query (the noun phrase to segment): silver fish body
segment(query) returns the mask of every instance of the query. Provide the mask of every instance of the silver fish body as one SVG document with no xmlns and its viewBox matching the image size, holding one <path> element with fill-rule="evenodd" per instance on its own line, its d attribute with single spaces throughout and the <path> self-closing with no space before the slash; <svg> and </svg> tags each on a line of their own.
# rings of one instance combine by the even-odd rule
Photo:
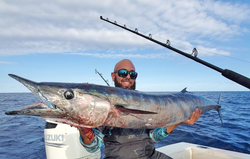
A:
<svg viewBox="0 0 250 159">
<path fill-rule="evenodd" d="M 92 128 L 100 126 L 105 126 L 129 128 L 142 128 L 153 129 L 159 127 L 169 126 L 186 121 L 197 107 L 202 110 L 202 113 L 214 109 L 220 112 L 220 108 L 221 106 L 206 98 L 190 94 L 179 93 L 171 94 L 152 94 L 131 90 L 121 88 L 97 85 L 85 83 L 55 83 L 45 82 L 37 83 L 15 75 L 9 75 L 24 84 L 27 88 L 31 90 L 34 95 L 41 100 L 41 102 L 24 108 L 20 110 L 6 112 L 7 115 L 30 115 L 39 116 L 54 121 L 71 125 L 77 127 L 87 127 Z"/>
</svg>

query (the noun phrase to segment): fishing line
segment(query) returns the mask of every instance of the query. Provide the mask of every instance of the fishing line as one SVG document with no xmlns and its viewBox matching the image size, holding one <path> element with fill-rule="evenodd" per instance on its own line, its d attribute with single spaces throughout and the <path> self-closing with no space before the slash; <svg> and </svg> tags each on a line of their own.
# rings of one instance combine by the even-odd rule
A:
<svg viewBox="0 0 250 159">
<path fill-rule="evenodd" d="M 250 61 L 245 60 L 231 56 L 226 55 L 214 52 L 199 48 L 200 47 L 196 47 L 196 48 L 200 53 L 201 51 L 204 52 L 211 54 L 214 54 L 220 56 L 226 57 L 229 58 L 243 62 L 250 63 Z M 182 43 L 179 43 L 175 41 L 171 40 L 171 44 L 174 43 L 172 44 L 176 44 L 184 46 L 188 48 L 190 48 L 191 51 L 194 47 L 193 45 L 193 47 L 186 45 Z M 161 37 L 156 35 L 156 36 L 154 34 L 154 37 L 158 37 L 156 38 L 162 39 L 166 41 L 170 39 L 165 39 Z"/>
<path fill-rule="evenodd" d="M 218 53 L 214 52 L 199 48 L 200 47 L 196 47 L 196 49 L 200 52 L 202 52 L 216 55 L 225 57 L 229 58 L 243 62 L 250 63 L 250 61 L 245 60 L 231 56 Z M 175 44 L 183 46 L 187 48 L 190 48 L 191 51 L 194 47 L 192 44 L 192 46 L 186 45 L 182 43 L 179 43 L 175 41 L 171 40 L 171 44 Z M 153 36 L 156 37 L 160 39 L 162 39 L 166 41 L 170 39 L 166 39 L 156 35 Z"/>
<path fill-rule="evenodd" d="M 199 47 L 193 47 L 195 46 L 191 44 L 190 45 L 186 45 L 182 43 L 176 42 L 177 41 L 167 39 L 157 35 L 152 34 L 149 32 L 144 31 L 140 29 L 140 30 L 138 28 L 132 27 L 126 24 L 120 23 L 119 23 L 116 21 L 113 22 L 115 23 L 131 30 L 135 30 L 133 31 L 138 32 L 140 31 L 140 33 L 146 35 L 147 35 L 152 38 L 157 39 L 161 39 L 161 41 L 165 41 L 166 43 L 169 42 L 172 46 L 172 44 L 176 44 L 182 46 L 183 46 L 190 49 L 190 51 L 191 51 L 195 48 L 200 52 L 203 51 L 201 52 L 212 54 L 221 56 L 229 58 L 243 62 L 250 63 L 250 61 L 245 60 L 231 56 L 221 54 L 223 53 L 218 53 L 199 48 Z M 109 20 L 107 17 L 106 20 Z M 190 54 L 193 53 L 191 52 L 190 52 Z"/>
</svg>

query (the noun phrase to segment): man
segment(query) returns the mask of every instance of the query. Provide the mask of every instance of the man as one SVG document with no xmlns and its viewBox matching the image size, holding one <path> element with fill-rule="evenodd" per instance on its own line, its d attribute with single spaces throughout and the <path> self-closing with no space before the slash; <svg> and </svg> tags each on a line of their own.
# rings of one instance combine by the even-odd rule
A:
<svg viewBox="0 0 250 159">
<path fill-rule="evenodd" d="M 172 132 L 174 128 L 181 124 L 193 124 L 200 117 L 201 113 L 197 108 L 188 120 L 178 124 L 164 128 L 158 128 L 153 130 L 143 129 L 135 129 L 119 128 L 103 127 L 98 131 L 95 129 L 86 128 L 82 128 L 79 130 L 81 135 L 80 139 L 83 146 L 90 152 L 94 152 L 100 148 L 102 138 L 99 131 L 103 133 L 104 137 L 103 139 L 105 147 L 104 152 L 106 158 L 117 158 L 121 159 L 125 158 L 156 159 L 166 159 L 170 158 L 170 157 L 155 150 L 154 143 L 159 141 L 168 136 L 168 134 Z M 116 87 L 122 87 L 122 88 L 135 90 L 136 86 L 136 81 L 137 73 L 135 72 L 135 68 L 132 62 L 128 58 L 120 61 L 115 65 L 114 70 L 111 75 Z"/>
</svg>

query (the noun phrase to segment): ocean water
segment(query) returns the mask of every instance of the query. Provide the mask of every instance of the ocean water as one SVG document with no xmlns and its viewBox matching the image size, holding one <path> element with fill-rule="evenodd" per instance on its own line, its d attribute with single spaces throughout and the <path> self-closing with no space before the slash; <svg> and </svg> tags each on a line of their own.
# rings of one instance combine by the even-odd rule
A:
<svg viewBox="0 0 250 159">
<path fill-rule="evenodd" d="M 193 125 L 180 125 L 166 138 L 162 141 L 156 144 L 156 147 L 159 147 L 180 142 L 187 142 L 212 147 L 250 154 L 250 92 L 194 92 L 194 94 L 206 97 L 212 100 L 217 101 L 220 94 L 221 94 L 221 104 L 222 106 L 221 113 L 223 121 L 223 126 L 216 111 L 210 111 L 202 114 L 198 121 Z M 45 125 L 45 120 L 39 117 L 25 116 L 8 116 L 4 114 L 7 111 L 19 109 L 34 103 L 39 102 L 37 98 L 31 93 L 0 93 L 0 159 L 45 159 L 46 157 L 43 132 Z"/>
</svg>

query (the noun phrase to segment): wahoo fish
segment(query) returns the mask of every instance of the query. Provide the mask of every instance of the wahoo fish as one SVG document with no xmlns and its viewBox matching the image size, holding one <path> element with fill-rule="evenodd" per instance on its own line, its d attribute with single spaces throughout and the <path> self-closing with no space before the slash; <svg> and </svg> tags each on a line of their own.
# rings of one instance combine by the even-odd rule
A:
<svg viewBox="0 0 250 159">
<path fill-rule="evenodd" d="M 81 127 L 93 128 L 101 126 L 119 127 L 126 128 L 134 128 L 138 129 L 142 128 L 151 129 L 169 126 L 180 123 L 188 119 L 196 108 L 199 108 L 203 113 L 213 109 L 217 110 L 220 116 L 220 105 L 206 98 L 190 94 L 181 93 L 165 94 L 154 94 L 146 93 L 134 90 L 130 90 L 122 88 L 98 85 L 86 83 L 72 83 L 36 82 L 11 74 L 8 75 L 20 82 L 28 88 L 41 102 L 26 107 L 20 110 L 9 111 L 4 114 L 11 115 L 25 115 L 38 116 L 53 121 L 70 125 L 78 128 Z"/>
</svg>

